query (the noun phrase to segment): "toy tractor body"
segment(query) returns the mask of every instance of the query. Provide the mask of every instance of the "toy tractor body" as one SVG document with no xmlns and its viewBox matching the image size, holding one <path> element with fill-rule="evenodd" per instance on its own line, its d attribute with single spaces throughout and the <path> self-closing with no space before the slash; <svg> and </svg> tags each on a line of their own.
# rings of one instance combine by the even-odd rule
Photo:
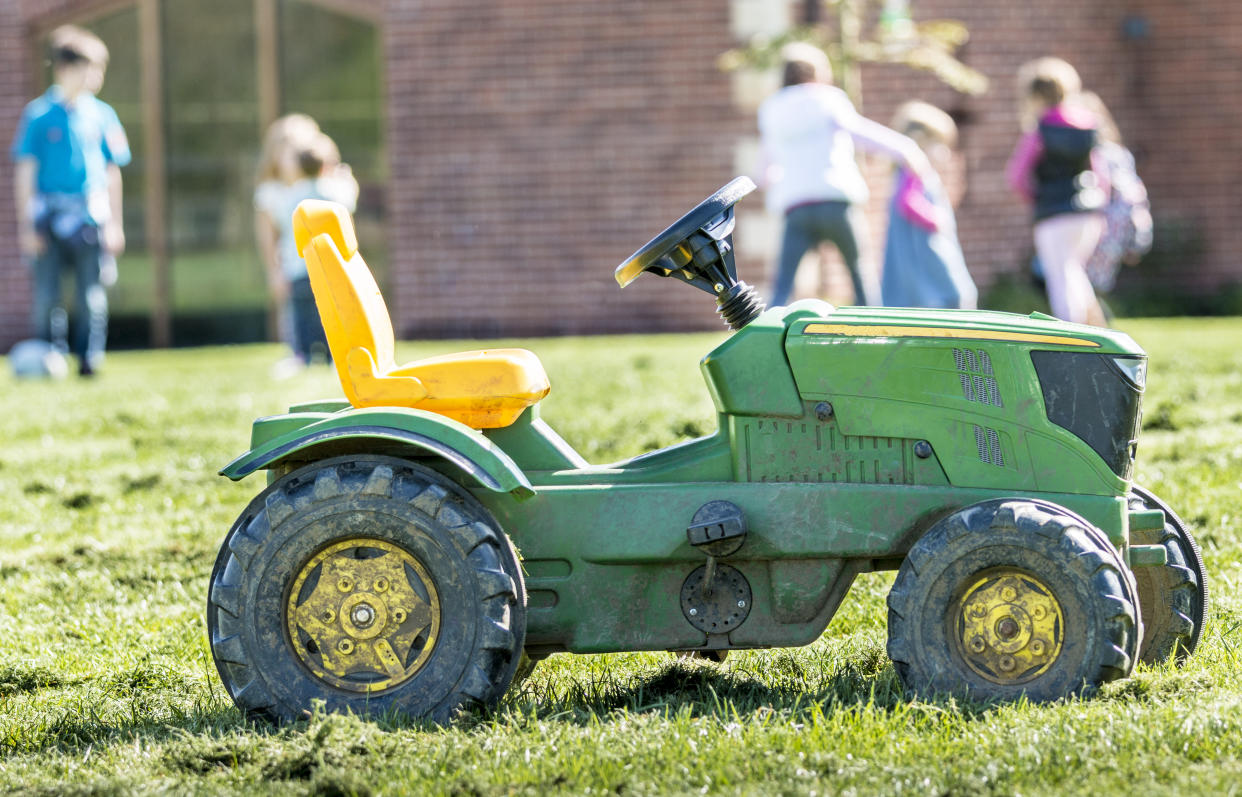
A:
<svg viewBox="0 0 1242 797">
<path fill-rule="evenodd" d="M 295 718 L 319 697 L 335 709 L 390 710 L 443 720 L 464 703 L 496 701 L 512 680 L 523 656 L 641 650 L 716 651 L 808 644 L 822 634 L 858 573 L 899 569 L 889 601 L 889 651 L 904 682 L 918 691 L 1052 700 L 1127 674 L 1137 660 L 1182 659 L 1196 645 L 1206 605 L 1206 579 L 1192 536 L 1168 508 L 1131 484 L 1146 363 L 1145 353 L 1125 334 L 1050 319 L 984 312 L 838 308 L 814 300 L 766 310 L 734 275 L 729 241 L 733 204 L 751 188 L 739 179 L 716 194 L 617 269 L 622 285 L 645 271 L 676 277 L 712 293 L 735 333 L 702 360 L 701 369 L 718 414 L 717 431 L 706 437 L 610 465 L 588 465 L 539 415 L 542 369 L 519 355 L 475 354 L 440 359 L 456 369 L 480 356 L 517 358 L 501 368 L 511 383 L 505 419 L 479 403 L 498 391 L 446 398 L 448 412 L 351 400 L 303 405 L 255 423 L 251 450 L 222 471 L 233 479 L 267 468 L 271 482 L 230 531 L 213 574 L 208 610 L 213 653 L 229 692 L 243 709 L 275 720 Z M 342 378 L 410 379 L 435 386 L 443 365 L 386 369 L 333 349 Z M 317 283 L 315 292 L 332 342 L 333 328 Z"/>
</svg>

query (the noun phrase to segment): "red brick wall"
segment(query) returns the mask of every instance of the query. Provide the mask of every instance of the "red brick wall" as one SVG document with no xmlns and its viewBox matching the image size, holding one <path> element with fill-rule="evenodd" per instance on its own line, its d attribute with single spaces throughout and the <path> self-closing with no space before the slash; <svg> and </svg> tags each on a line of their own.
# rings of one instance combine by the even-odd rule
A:
<svg viewBox="0 0 1242 797">
<path fill-rule="evenodd" d="M 1230 0 L 1185 0 L 1181 2 L 1138 0 L 1131 3 L 1132 12 L 1143 16 L 1148 24 L 1148 36 L 1127 43 L 1123 79 L 1127 84 L 1126 135 L 1140 159 L 1140 170 L 1150 191 L 1156 218 L 1179 226 L 1202 246 L 1202 252 L 1182 263 L 1172 264 L 1154 278 L 1175 285 L 1191 285 L 1205 288 L 1242 281 L 1242 226 L 1239 222 L 1242 188 L 1242 6 Z"/>
<path fill-rule="evenodd" d="M 712 327 L 715 302 L 685 286 L 646 277 L 620 293 L 611 272 L 626 256 L 731 177 L 734 141 L 753 124 L 734 109 L 729 80 L 715 69 L 716 56 L 731 45 L 727 2 L 580 2 L 575 0 L 427 0 L 389 3 L 386 29 L 389 64 L 390 238 L 398 334 L 539 334 Z"/>
<path fill-rule="evenodd" d="M 970 30 L 970 40 L 960 54 L 964 61 L 990 78 L 989 92 L 979 98 L 957 94 L 931 76 L 900 67 L 866 67 L 863 80 L 863 113 L 886 124 L 901 101 L 919 97 L 968 118 L 960 131 L 960 147 L 965 163 L 965 190 L 957 214 L 959 233 L 969 268 L 980 286 L 990 284 L 998 275 L 1024 268 L 1032 245 L 1028 210 L 1005 185 L 1004 169 L 1019 134 L 1016 70 L 1027 60 L 1046 55 L 1060 56 L 1078 67 L 1085 87 L 1097 92 L 1118 115 L 1118 122 L 1127 133 L 1131 127 L 1124 81 L 1126 62 L 1120 35 L 1123 12 L 1120 3 L 978 3 L 967 0 L 919 0 L 913 5 L 918 19 L 952 18 L 964 21 Z M 882 231 L 883 206 L 873 200 L 873 217 Z M 881 200 L 889 187 L 884 183 L 877 185 Z"/>
<path fill-rule="evenodd" d="M 709 0 L 673 4 L 533 2 L 471 3 L 431 0 L 388 3 L 392 235 L 398 327 L 404 334 L 523 333 L 671 329 L 714 324 L 710 299 L 679 285 L 645 277 L 621 295 L 609 277 L 613 264 L 731 175 L 736 139 L 754 134 L 753 118 L 732 104 L 728 77 L 714 70 L 714 58 L 731 43 L 727 3 Z M 1025 267 L 1031 249 L 1028 211 L 1004 185 L 1004 167 L 1018 134 L 1016 70 L 1027 59 L 1052 53 L 1078 65 L 1085 83 L 1111 106 L 1150 187 L 1158 223 L 1186 221 L 1205 245 L 1175 278 L 1185 288 L 1204 290 L 1242 278 L 1242 267 L 1230 254 L 1242 226 L 1231 223 L 1227 191 L 1236 183 L 1238 102 L 1237 47 L 1242 11 L 1225 2 L 1114 2 L 978 3 L 967 0 L 917 0 L 916 18 L 961 18 L 972 32 L 962 58 L 991 77 L 991 90 L 981 98 L 964 97 L 929 76 L 893 66 L 865 69 L 863 112 L 884 122 L 901 101 L 918 96 L 968 117 L 961 134 L 966 183 L 958 218 L 967 261 L 981 287 Z M 873 250 L 882 246 L 888 168 L 871 165 Z M 1132 14 L 1147 16 L 1150 35 L 1139 42 L 1123 35 L 1124 21 Z M 766 263 L 742 262 L 743 278 L 763 284 Z"/>
<path fill-rule="evenodd" d="M 28 272 L 19 255 L 16 243 L 17 231 L 13 193 L 13 166 L 8 151 L 22 107 L 27 100 L 25 76 L 28 70 L 23 41 L 24 20 L 15 3 L 0 3 L 0 143 L 4 148 L 4 155 L 0 160 L 0 237 L 5 243 L 0 249 L 0 352 L 6 351 L 13 342 L 27 336 L 29 329 L 29 300 L 30 290 Z"/>
<path fill-rule="evenodd" d="M 947 109 L 967 112 L 972 121 L 961 130 L 968 186 L 958 213 L 961 238 L 970 268 L 981 285 L 989 284 L 999 275 L 1025 267 L 1029 235 L 1026 212 L 1003 185 L 1003 168 L 1017 134 L 1015 74 L 1021 62 L 1046 54 L 1063 57 L 1077 65 L 1086 88 L 1096 91 L 1112 110 L 1151 195 L 1158 236 L 1181 236 L 1190 243 L 1182 262 L 1143 268 L 1126 279 L 1152 287 L 1202 293 L 1242 281 L 1242 226 L 1236 223 L 1237 186 L 1242 183 L 1242 6 L 1223 0 L 1139 0 L 1127 3 L 977 3 L 960 0 L 919 0 L 914 4 L 918 18 L 952 17 L 967 22 L 972 38 L 962 53 L 965 61 L 991 77 L 991 90 L 981 98 L 962 97 L 925 76 L 894 68 L 868 68 L 864 74 L 864 112 L 884 122 L 902 99 L 921 96 Z M 873 202 L 873 217 L 882 231 L 880 203 Z"/>
<path fill-rule="evenodd" d="M 31 71 L 35 61 L 29 44 L 34 32 L 65 21 L 75 12 L 86 13 L 109 6 L 109 0 L 0 0 L 0 145 L 4 148 L 0 161 L 0 239 L 8 244 L 0 247 L 0 353 L 7 352 L 11 344 L 30 335 L 30 288 L 29 271 L 16 249 L 17 230 L 13 188 L 13 164 L 8 153 L 22 109 L 31 98 L 35 81 Z"/>
<path fill-rule="evenodd" d="M 391 172 L 387 209 L 393 273 L 390 303 L 401 335 L 567 333 L 717 327 L 711 299 L 685 286 L 646 276 L 621 293 L 611 271 L 625 256 L 734 174 L 735 144 L 755 132 L 752 114 L 735 106 L 729 77 L 715 67 L 716 55 L 734 44 L 725 0 L 573 2 L 558 0 L 369 0 L 382 5 L 389 96 L 388 145 Z M 1158 223 L 1179 225 L 1200 244 L 1180 269 L 1147 277 L 1205 291 L 1241 279 L 1242 226 L 1233 219 L 1242 160 L 1238 133 L 1242 114 L 1242 8 L 1226 0 L 1111 0 L 977 3 L 970 0 L 915 0 L 916 18 L 961 18 L 972 32 L 963 58 L 992 77 L 992 90 L 982 98 L 961 97 L 926 75 L 891 67 L 866 68 L 863 112 L 885 122 L 900 101 L 918 96 L 970 117 L 961 134 L 967 186 L 958 216 L 967 261 L 981 285 L 1022 267 L 1030 245 L 1027 213 L 1003 186 L 1003 168 L 1018 132 L 1014 75 L 1022 61 L 1048 53 L 1068 58 L 1115 112 L 1153 197 Z M 25 35 L 33 23 L 101 4 L 91 0 L 0 0 L 0 141 L 9 142 L 29 85 Z M 27 333 L 27 275 L 11 243 L 0 252 L 0 351 Z M 0 236 L 15 241 L 10 163 L 0 158 Z M 872 166 L 874 246 L 881 245 L 887 168 Z M 1146 20 L 1146 38 L 1128 38 L 1121 33 L 1128 14 Z M 762 285 L 766 263 L 742 262 L 742 278 Z"/>
</svg>

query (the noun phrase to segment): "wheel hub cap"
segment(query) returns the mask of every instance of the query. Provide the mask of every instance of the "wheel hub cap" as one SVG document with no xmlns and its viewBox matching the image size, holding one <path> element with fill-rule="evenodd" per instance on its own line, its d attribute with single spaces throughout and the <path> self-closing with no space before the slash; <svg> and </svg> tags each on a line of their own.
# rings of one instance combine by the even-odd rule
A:
<svg viewBox="0 0 1242 797">
<path fill-rule="evenodd" d="M 337 542 L 312 557 L 298 572 L 291 585 L 286 605 L 286 628 L 297 658 L 314 676 L 335 687 L 354 692 L 373 693 L 397 687 L 418 672 L 429 657 L 437 641 L 441 615 L 439 599 L 433 583 L 421 563 L 408 552 L 386 541 L 364 537 Z"/>
<path fill-rule="evenodd" d="M 962 657 L 972 670 L 992 682 L 1008 685 L 1027 682 L 1047 670 L 1060 654 L 1064 637 L 1064 626 L 1061 606 L 1051 591 L 1035 576 L 1012 570 L 1001 570 L 982 576 L 965 592 L 958 603 L 956 636 Z"/>
</svg>

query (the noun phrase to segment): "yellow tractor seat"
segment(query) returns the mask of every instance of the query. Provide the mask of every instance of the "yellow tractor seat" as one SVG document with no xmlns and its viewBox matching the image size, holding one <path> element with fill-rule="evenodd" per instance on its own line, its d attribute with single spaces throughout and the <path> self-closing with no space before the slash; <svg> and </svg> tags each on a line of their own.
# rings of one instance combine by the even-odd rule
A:
<svg viewBox="0 0 1242 797">
<path fill-rule="evenodd" d="M 397 367 L 394 359 L 395 338 L 388 311 L 374 278 L 358 251 L 356 235 L 348 211 L 338 204 L 320 200 L 304 200 L 296 209 L 293 220 L 296 246 L 305 258 L 314 296 L 343 390 L 354 407 L 393 406 L 415 408 L 438 413 L 477 429 L 503 427 L 512 424 L 525 409 L 541 400 L 550 390 L 549 380 L 537 356 L 525 349 L 499 349 L 465 352 L 428 358 Z"/>
</svg>

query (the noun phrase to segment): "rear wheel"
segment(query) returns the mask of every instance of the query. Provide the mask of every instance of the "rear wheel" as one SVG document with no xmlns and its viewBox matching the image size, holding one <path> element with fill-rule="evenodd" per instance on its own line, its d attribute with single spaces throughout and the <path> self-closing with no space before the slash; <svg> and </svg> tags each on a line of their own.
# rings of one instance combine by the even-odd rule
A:
<svg viewBox="0 0 1242 797">
<path fill-rule="evenodd" d="M 1133 667 L 1138 641 L 1136 600 L 1124 566 L 1111 543 L 1073 516 L 1050 506 L 1015 500 L 983 502 L 957 512 L 934 525 L 911 549 L 889 594 L 889 653 L 904 684 L 917 692 L 951 694 L 976 700 L 1028 698 L 1037 702 L 1091 691 L 1103 683 L 1127 675 Z"/>
<path fill-rule="evenodd" d="M 306 717 L 315 701 L 322 700 L 327 710 L 369 714 L 392 713 L 444 722 L 463 706 L 496 703 L 513 679 L 524 641 L 526 616 L 520 570 L 509 542 L 482 506 L 454 483 L 438 473 L 395 458 L 339 458 L 308 466 L 280 478 L 252 502 L 226 537 L 210 580 L 208 627 L 213 657 L 229 695 L 247 715 L 279 722 Z"/>
<path fill-rule="evenodd" d="M 1132 487 L 1131 509 L 1160 509 L 1165 515 L 1165 526 L 1159 530 L 1131 533 L 1131 543 L 1149 545 L 1159 544 L 1166 549 L 1167 564 L 1160 566 L 1135 568 L 1134 572 L 1144 629 L 1139 651 L 1139 660 L 1148 664 L 1157 664 L 1172 659 L 1180 665 L 1194 652 L 1200 637 L 1209 602 L 1206 573 L 1199 547 L 1183 522 L 1170 507 L 1149 491 L 1136 485 Z"/>
</svg>

